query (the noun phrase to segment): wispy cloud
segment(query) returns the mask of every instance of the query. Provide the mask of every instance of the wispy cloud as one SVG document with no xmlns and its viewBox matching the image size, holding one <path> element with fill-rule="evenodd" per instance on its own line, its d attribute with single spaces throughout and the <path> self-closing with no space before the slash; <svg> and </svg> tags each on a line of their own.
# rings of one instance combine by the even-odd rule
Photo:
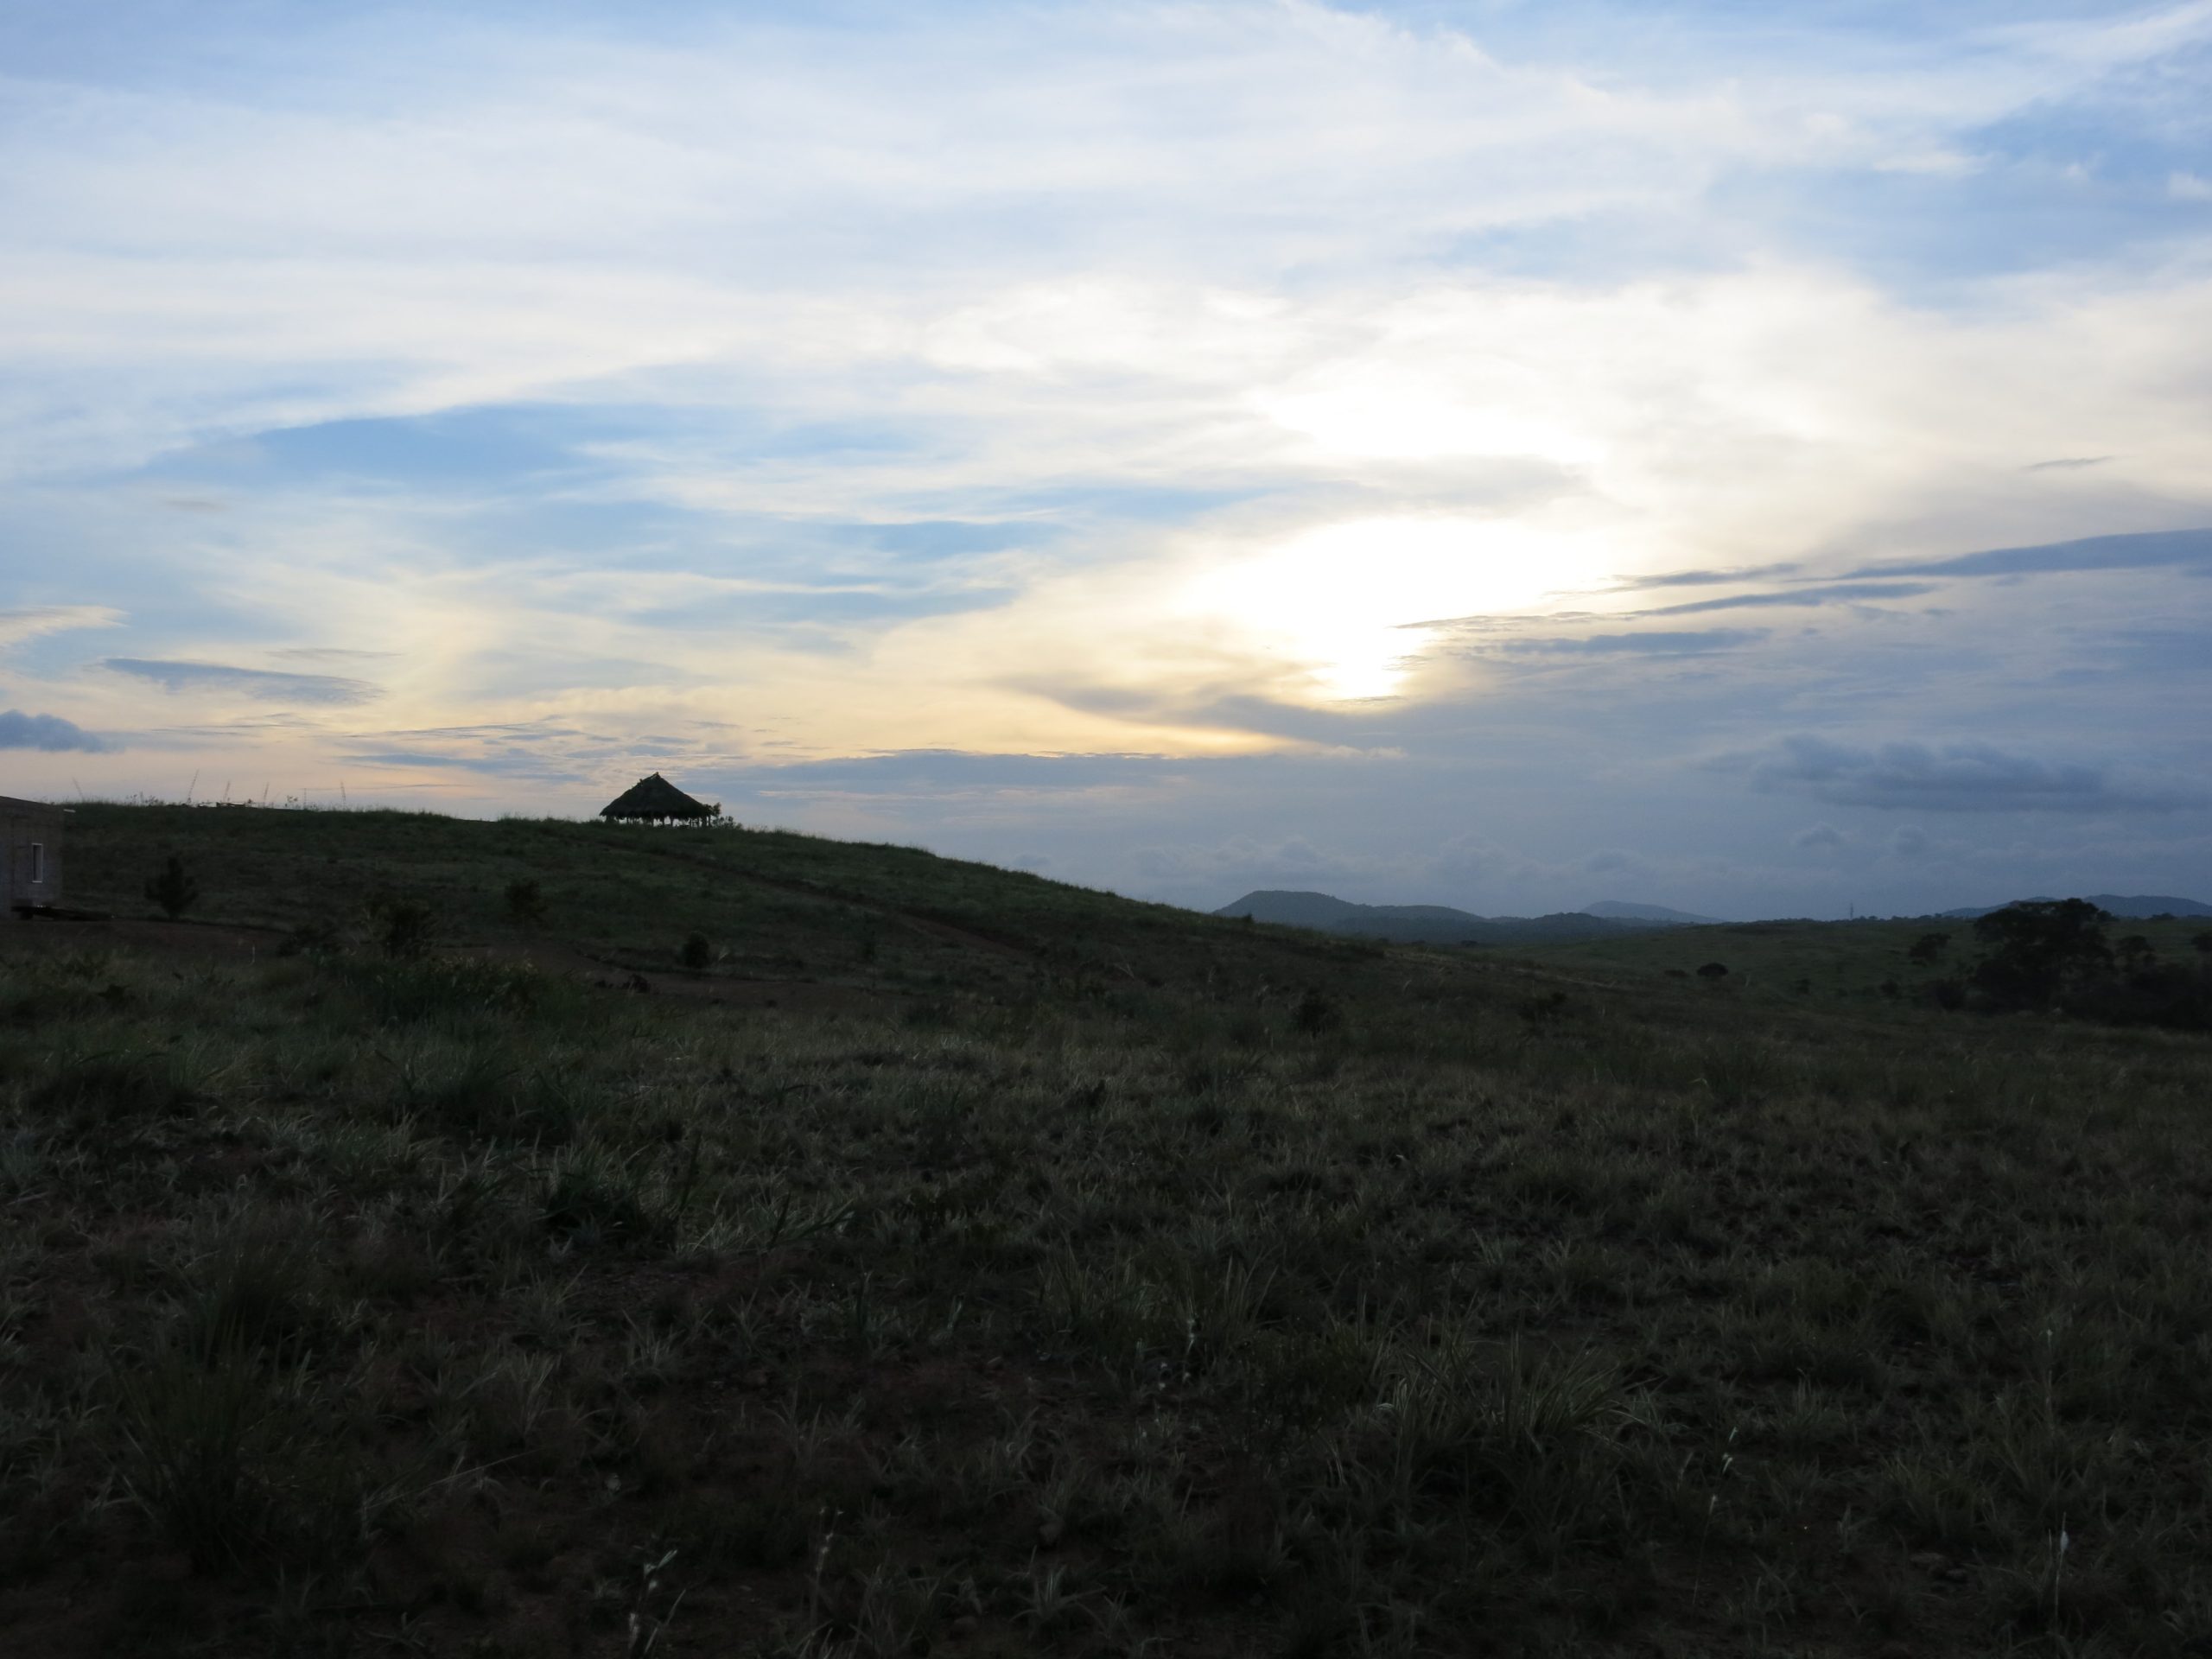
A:
<svg viewBox="0 0 2212 1659">
<path fill-rule="evenodd" d="M 346 706 L 368 702 L 383 695 L 383 689 L 367 681 L 333 676 L 293 673 L 190 661 L 108 658 L 99 664 L 109 671 L 152 682 L 172 693 L 203 690 L 233 693 L 256 700 L 315 705 Z"/>
<path fill-rule="evenodd" d="M 124 622 L 124 612 L 110 607 L 95 605 L 41 607 L 14 610 L 0 610 L 0 650 L 47 634 L 81 629 L 112 627 Z"/>
<path fill-rule="evenodd" d="M 1631 633 L 1601 633 L 1577 636 L 1507 638 L 1500 648 L 1524 653 L 1588 657 L 1653 657 L 1705 655 L 1753 645 L 1768 637 L 1764 631 L 1751 629 L 1716 629 L 1709 630 L 1656 630 Z"/>
<path fill-rule="evenodd" d="M 1852 574 L 1863 577 L 1992 576 L 2175 568 L 2212 567 L 2212 528 L 2087 537 L 2062 543 L 1995 549 L 1926 562 L 1869 566 Z"/>
<path fill-rule="evenodd" d="M 2056 762 L 1971 741 L 1936 745 L 1906 741 L 1864 748 L 1808 734 L 1783 738 L 1767 753 L 1716 764 L 1747 767 L 1757 787 L 1771 791 L 1799 791 L 1838 804 L 1946 812 L 2164 812 L 2202 806 L 2212 798 L 2202 781 L 2132 773 L 2104 764 L 2076 761 Z"/>
<path fill-rule="evenodd" d="M 1870 581 L 1809 586 L 1688 602 L 1649 609 L 1639 613 L 1647 616 L 1675 616 L 1745 608 L 1818 607 L 1833 604 L 1856 604 L 1919 597 L 1937 590 L 1933 583 Z"/>
</svg>

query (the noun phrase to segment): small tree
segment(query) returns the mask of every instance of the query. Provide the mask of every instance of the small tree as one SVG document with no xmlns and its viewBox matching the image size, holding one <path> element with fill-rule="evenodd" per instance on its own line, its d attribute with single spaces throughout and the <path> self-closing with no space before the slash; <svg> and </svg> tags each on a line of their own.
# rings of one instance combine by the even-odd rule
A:
<svg viewBox="0 0 2212 1659">
<path fill-rule="evenodd" d="M 388 956 L 409 959 L 422 956 L 428 950 L 433 930 L 433 917 L 429 906 L 416 901 L 387 899 L 376 901 L 370 908 L 379 944 Z"/>
<path fill-rule="evenodd" d="M 505 893 L 505 906 L 511 919 L 524 926 L 535 927 L 543 922 L 546 912 L 546 905 L 538 882 L 534 880 L 518 880 L 507 885 Z"/>
<path fill-rule="evenodd" d="M 1319 1036 L 1338 1028 L 1343 1023 L 1343 1013 L 1335 1002 L 1317 988 L 1306 991 L 1291 1014 L 1294 1028 L 1306 1035 Z"/>
<path fill-rule="evenodd" d="M 1974 985 L 1998 1004 L 2015 1007 L 2048 1007 L 2072 987 L 2111 969 L 2113 956 L 2105 933 L 2106 913 L 2084 899 L 2018 902 L 1976 919 L 1974 933 L 1993 950 L 1974 971 Z"/>
<path fill-rule="evenodd" d="M 1917 963 L 1932 963 L 1941 959 L 1947 950 L 1950 937 L 1948 932 L 1932 932 L 1923 936 L 1908 950 L 1909 959 Z"/>
<path fill-rule="evenodd" d="M 145 881 L 144 897 L 158 905 L 170 919 L 176 919 L 198 899 L 199 890 L 195 880 L 185 869 L 181 857 L 172 853 L 161 872 Z"/>
</svg>

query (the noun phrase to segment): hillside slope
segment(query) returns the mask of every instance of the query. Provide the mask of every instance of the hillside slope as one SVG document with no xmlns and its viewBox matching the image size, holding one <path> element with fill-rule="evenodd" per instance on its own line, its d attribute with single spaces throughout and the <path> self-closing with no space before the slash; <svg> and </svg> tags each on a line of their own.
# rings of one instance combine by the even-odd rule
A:
<svg viewBox="0 0 2212 1659">
<path fill-rule="evenodd" d="M 2212 1306 L 2212 1041 L 1851 1001 L 1672 978 L 1599 950 L 1697 950 L 1863 949 L 1873 929 L 1649 931 L 1513 961 L 1197 916 L 912 851 L 779 835 L 407 816 L 95 807 L 71 827 L 73 895 L 118 920 L 0 925 L 0 1623 L 10 1654 L 809 1656 L 1586 1654 L 2196 1653 L 2211 1638 L 2205 1308 Z M 175 850 L 203 888 L 185 922 L 147 920 L 142 883 Z M 507 888 L 536 880 L 543 918 L 510 914 Z M 2054 1611 L 2051 1537 L 2071 1537 Z"/>
</svg>

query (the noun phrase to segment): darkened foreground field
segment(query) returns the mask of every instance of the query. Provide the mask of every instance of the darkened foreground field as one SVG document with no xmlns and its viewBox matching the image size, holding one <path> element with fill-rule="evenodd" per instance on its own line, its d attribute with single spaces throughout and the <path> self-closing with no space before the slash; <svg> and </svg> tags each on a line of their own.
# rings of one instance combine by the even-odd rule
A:
<svg viewBox="0 0 2212 1659">
<path fill-rule="evenodd" d="M 1319 938 L 1168 912 L 912 853 L 768 836 L 357 815 L 93 808 L 71 830 L 75 900 L 124 912 L 171 850 L 198 876 L 202 925 L 28 924 L 0 936 L 0 1624 L 8 1653 L 731 1655 L 2212 1652 L 2212 1045 L 2200 1038 L 1617 977 Z"/>
</svg>

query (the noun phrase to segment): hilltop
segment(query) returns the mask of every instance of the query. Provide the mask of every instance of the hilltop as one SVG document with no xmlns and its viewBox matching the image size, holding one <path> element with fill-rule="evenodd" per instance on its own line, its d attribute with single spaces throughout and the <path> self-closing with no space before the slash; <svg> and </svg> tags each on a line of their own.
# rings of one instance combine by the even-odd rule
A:
<svg viewBox="0 0 2212 1659">
<path fill-rule="evenodd" d="M 1220 908 L 1212 914 L 1365 938 L 1444 945 L 1520 944 L 1611 935 L 1701 919 L 1648 906 L 1609 903 L 1603 916 L 1592 911 L 1558 913 L 1535 918 L 1481 916 L 1446 906 L 1366 906 L 1312 892 L 1258 890 Z"/>
<path fill-rule="evenodd" d="M 88 804 L 71 827 L 72 897 L 114 920 L 0 926 L 0 1624 L 25 1653 L 830 1655 L 1566 1653 L 2196 1652 L 2212 1636 L 2202 1453 L 2212 1430 L 2202 1310 L 2212 1303 L 2212 1039 L 2050 1018 L 1946 1014 L 1913 996 L 1827 995 L 1823 950 L 1855 976 L 1891 937 L 1869 924 L 1625 931 L 1503 958 L 1196 915 L 902 849 L 739 830 Z M 181 921 L 150 916 L 144 882 L 174 853 L 200 889 Z"/>
</svg>

